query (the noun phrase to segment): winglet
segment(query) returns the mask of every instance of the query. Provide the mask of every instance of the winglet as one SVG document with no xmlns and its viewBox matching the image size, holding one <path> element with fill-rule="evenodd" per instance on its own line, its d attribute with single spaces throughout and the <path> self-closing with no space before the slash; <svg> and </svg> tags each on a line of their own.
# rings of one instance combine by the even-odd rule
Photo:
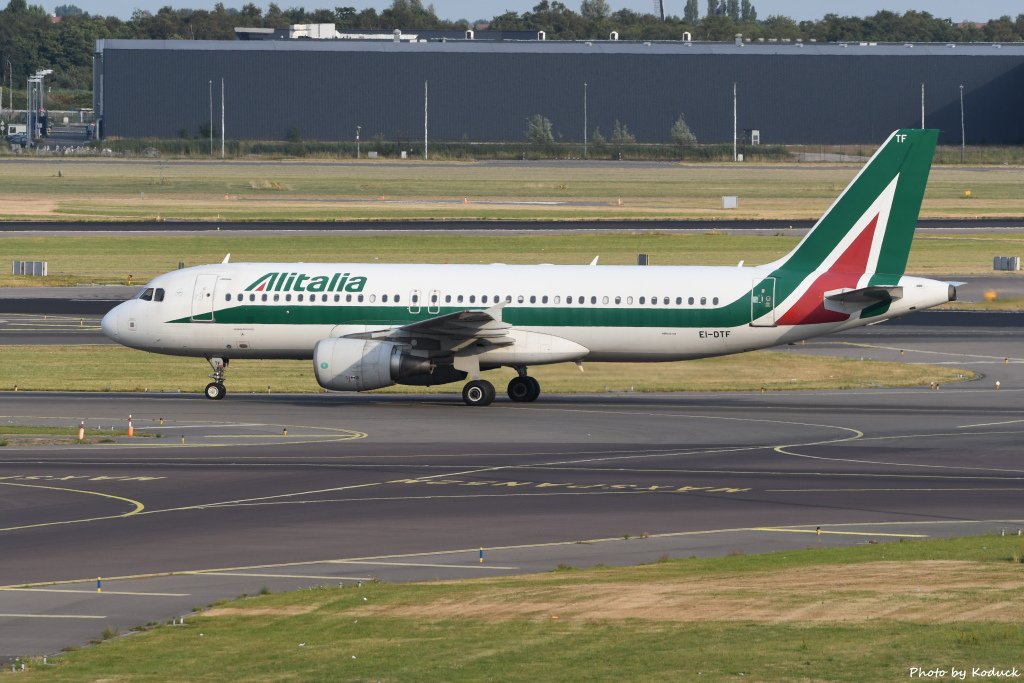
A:
<svg viewBox="0 0 1024 683">
<path fill-rule="evenodd" d="M 596 256 L 595 257 L 590 264 L 590 266 L 594 266 L 598 265 L 599 256 L 600 255 Z"/>
<path fill-rule="evenodd" d="M 501 301 L 501 302 L 484 310 L 484 313 L 490 316 L 495 322 L 502 322 L 502 310 L 508 302 L 506 301 Z"/>
<path fill-rule="evenodd" d="M 224 258 L 222 262 L 222 264 L 228 264 L 230 261 L 231 254 L 229 252 Z"/>
</svg>

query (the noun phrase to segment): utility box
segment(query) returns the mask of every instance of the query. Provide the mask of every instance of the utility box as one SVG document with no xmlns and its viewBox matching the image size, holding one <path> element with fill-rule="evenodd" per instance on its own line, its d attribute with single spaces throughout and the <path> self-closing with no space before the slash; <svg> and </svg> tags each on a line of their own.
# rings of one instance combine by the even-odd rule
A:
<svg viewBox="0 0 1024 683">
<path fill-rule="evenodd" d="M 369 151 L 367 155 L 369 159 L 374 159 L 378 158 L 378 152 L 374 151 Z"/>
<path fill-rule="evenodd" d="M 993 269 L 999 271 L 1021 271 L 1021 260 L 1019 256 L 1014 256 L 1010 257 L 1004 256 L 997 256 L 993 258 Z"/>
<path fill-rule="evenodd" d="M 38 276 L 43 277 L 47 276 L 47 269 L 48 263 L 41 261 L 12 261 L 12 274 L 20 276 Z"/>
<path fill-rule="evenodd" d="M 760 145 L 761 140 L 760 137 L 760 129 L 743 129 L 745 145 L 754 146 Z"/>
<path fill-rule="evenodd" d="M 722 209 L 737 209 L 739 204 L 739 200 L 738 196 L 722 196 Z"/>
<path fill-rule="evenodd" d="M 640 253 L 637 257 L 637 265 L 641 266 L 645 266 L 649 265 L 649 258 L 648 254 L 644 253 Z"/>
</svg>

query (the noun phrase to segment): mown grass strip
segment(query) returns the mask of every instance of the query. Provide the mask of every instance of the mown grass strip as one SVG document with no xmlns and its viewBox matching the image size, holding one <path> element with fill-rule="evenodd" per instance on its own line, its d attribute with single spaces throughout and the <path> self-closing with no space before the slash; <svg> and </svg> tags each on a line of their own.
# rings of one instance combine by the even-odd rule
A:
<svg viewBox="0 0 1024 683">
<path fill-rule="evenodd" d="M 134 235 L 130 238 L 78 234 L 58 236 L 5 236 L 0 243 L 4 252 L 19 260 L 47 260 L 49 278 L 0 275 L 0 286 L 41 286 L 51 284 L 125 284 L 130 273 L 136 285 L 178 267 L 219 263 L 230 252 L 234 262 L 449 263 L 484 264 L 499 262 L 514 264 L 586 264 L 599 254 L 601 265 L 635 265 L 638 252 L 650 254 L 653 265 L 735 265 L 742 260 L 751 265 L 770 262 L 786 254 L 800 239 L 790 230 L 780 230 L 772 235 L 709 233 L 659 233 L 640 229 L 630 233 L 461 234 L 456 237 L 443 233 L 271 235 L 222 233 L 218 234 Z M 992 255 L 1024 252 L 1024 236 L 1016 232 L 962 235 L 918 235 L 912 248 L 907 273 L 921 275 L 949 275 L 992 274 Z"/>
<path fill-rule="evenodd" d="M 455 582 L 312 589 L 238 599 L 187 619 L 185 625 L 165 625 L 62 656 L 54 666 L 30 661 L 27 678 L 54 681 L 272 680 L 439 681 L 808 680 L 846 682 L 905 680 L 913 667 L 1018 669 L 1024 627 L 1015 619 L 977 619 L 970 616 L 1020 598 L 1022 540 L 1016 537 L 986 536 L 716 558 L 667 560 L 644 566 L 564 571 L 549 574 Z M 698 606 L 730 601 L 738 606 L 730 618 L 710 620 L 693 609 L 659 609 L 656 605 L 687 605 L 691 597 Z M 630 600 L 656 590 L 655 607 L 639 617 L 628 617 Z M 830 618 L 799 618 L 823 600 L 836 606 Z M 843 612 L 871 599 L 883 614 Z M 584 614 L 574 611 L 574 603 L 596 597 L 603 600 Z M 921 614 L 940 614 L 954 603 L 959 612 L 929 621 Z M 971 680 L 994 680 L 977 674 Z"/>
<path fill-rule="evenodd" d="M 946 367 L 838 358 L 808 356 L 786 351 L 767 351 L 682 362 L 650 364 L 622 363 L 590 363 L 582 374 L 573 363 L 531 368 L 546 393 L 584 393 L 682 391 L 733 391 L 835 389 L 904 386 L 926 386 L 974 378 L 970 371 Z M 0 346 L 0 390 L 81 391 L 200 391 L 207 381 L 210 366 L 202 359 L 163 356 L 112 345 L 27 346 Z M 265 393 L 322 392 L 315 380 L 311 361 L 236 360 L 231 363 L 226 380 L 229 392 Z M 385 393 L 458 393 L 461 383 L 432 387 L 392 387 L 381 391 Z M 501 391 L 515 373 L 509 369 L 499 369 L 484 374 Z"/>
</svg>

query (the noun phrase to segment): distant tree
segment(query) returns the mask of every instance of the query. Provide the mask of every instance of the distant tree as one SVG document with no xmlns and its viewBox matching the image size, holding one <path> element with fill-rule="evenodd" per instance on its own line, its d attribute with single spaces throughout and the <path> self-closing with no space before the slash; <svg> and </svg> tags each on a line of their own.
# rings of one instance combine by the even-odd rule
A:
<svg viewBox="0 0 1024 683">
<path fill-rule="evenodd" d="M 727 0 L 725 14 L 736 23 L 740 20 L 740 0 Z"/>
<path fill-rule="evenodd" d="M 584 20 L 592 22 L 598 22 L 606 18 L 611 14 L 611 10 L 607 0 L 582 0 L 581 4 L 580 13 Z"/>
<path fill-rule="evenodd" d="M 595 148 L 599 149 L 603 149 L 606 145 L 607 141 L 603 134 L 600 132 L 600 128 L 596 127 L 593 134 L 591 139 L 593 144 Z"/>
<path fill-rule="evenodd" d="M 719 15 L 719 0 L 707 0 L 707 6 L 706 17 L 711 17 Z"/>
<path fill-rule="evenodd" d="M 539 113 L 527 118 L 527 125 L 526 136 L 528 141 L 539 146 L 549 146 L 553 144 L 554 140 L 551 121 Z"/>
<path fill-rule="evenodd" d="M 614 120 L 613 131 L 611 139 L 612 143 L 617 145 L 628 144 L 632 144 L 636 142 L 635 136 L 630 133 L 626 124 L 621 123 L 617 120 Z"/>
<path fill-rule="evenodd" d="M 757 21 L 757 14 L 756 9 L 753 5 L 750 0 L 742 0 L 741 7 L 742 21 L 746 23 L 752 23 Z"/>
<path fill-rule="evenodd" d="M 670 130 L 670 136 L 673 143 L 682 147 L 691 146 L 697 144 L 697 138 L 686 123 L 684 114 L 680 114 Z"/>
<path fill-rule="evenodd" d="M 71 4 L 72 5 L 63 5 L 57 6 L 54 10 L 54 15 L 58 17 L 64 17 L 84 14 L 83 10 L 75 5 Z"/>
<path fill-rule="evenodd" d="M 685 23 L 691 26 L 695 25 L 699 20 L 699 15 L 698 0 L 686 0 L 683 16 L 683 19 Z"/>
</svg>

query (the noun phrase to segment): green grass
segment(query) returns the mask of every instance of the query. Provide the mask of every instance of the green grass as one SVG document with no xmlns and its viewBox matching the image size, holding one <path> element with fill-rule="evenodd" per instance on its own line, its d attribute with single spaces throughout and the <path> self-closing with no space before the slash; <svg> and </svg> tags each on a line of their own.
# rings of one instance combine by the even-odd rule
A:
<svg viewBox="0 0 1024 683">
<path fill-rule="evenodd" d="M 796 353 L 765 351 L 691 361 L 653 364 L 589 363 L 582 374 L 573 363 L 536 367 L 531 372 L 542 384 L 545 393 L 593 393 L 632 391 L 730 391 L 838 389 L 886 386 L 929 386 L 932 382 L 947 383 L 975 377 L 970 371 L 946 367 L 800 355 Z M 201 359 L 163 356 L 110 345 L 47 346 L 0 346 L 0 390 L 153 391 L 200 391 L 208 381 L 209 365 Z M 234 360 L 227 374 L 227 385 L 230 392 L 289 392 L 319 392 L 310 361 Z M 437 387 L 392 387 L 381 391 L 385 393 L 456 393 L 461 390 L 461 382 Z M 484 374 L 502 391 L 515 372 L 501 368 Z M 62 368 L 60 373 L 51 372 L 54 367 Z"/>
<path fill-rule="evenodd" d="M 986 536 L 706 559 L 671 560 L 635 567 L 559 571 L 551 574 L 456 582 L 313 589 L 245 598 L 219 606 L 221 616 L 192 615 L 183 626 L 163 626 L 64 655 L 49 667 L 33 660 L 25 677 L 52 681 L 113 680 L 126 682 L 175 680 L 504 681 L 746 680 L 863 682 L 907 679 L 910 666 L 1018 668 L 1024 625 L 1005 618 L 1007 602 L 1020 600 L 1019 561 L 1024 545 L 1018 537 Z M 655 611 L 624 619 L 623 601 L 657 589 L 666 601 L 677 601 L 689 591 L 697 606 L 737 600 L 750 606 L 725 620 L 704 619 L 695 611 Z M 883 585 L 861 582 L 854 592 L 814 581 L 815 575 L 856 578 L 861 565 L 879 577 Z M 845 610 L 869 599 L 886 603 L 886 615 L 849 620 Z M 771 610 L 790 616 L 813 612 L 822 601 L 838 605 L 834 618 L 773 620 Z M 925 577 L 933 571 L 948 579 L 941 585 L 915 589 L 906 577 Z M 997 622 L 972 618 L 972 612 L 995 608 L 1005 616 Z M 955 603 L 964 616 L 952 622 L 942 608 Z M 574 611 L 573 599 L 590 606 L 584 615 Z M 949 560 L 957 561 L 956 574 L 943 573 Z M 921 609 L 939 614 L 934 623 L 921 616 Z M 595 597 L 614 595 L 620 596 L 593 606 Z"/>
<path fill-rule="evenodd" d="M 233 262 L 283 261 L 287 262 L 448 263 L 525 263 L 586 264 L 599 255 L 601 264 L 632 264 L 638 253 L 649 253 L 654 265 L 734 265 L 743 260 L 748 264 L 768 263 L 792 250 L 800 238 L 784 230 L 771 235 L 708 233 L 663 233 L 638 230 L 627 233 L 461 234 L 454 238 L 450 234 L 431 233 L 367 235 L 357 234 L 278 235 L 224 234 L 134 235 L 130 238 L 87 235 L 0 237 L 0 249 L 18 260 L 46 260 L 50 276 L 46 278 L 0 275 L 0 286 L 33 286 L 96 283 L 125 284 L 130 273 L 136 285 L 178 267 L 220 262 L 230 252 Z M 911 252 L 907 273 L 921 275 L 956 275 L 991 274 L 992 254 L 1024 252 L 1024 235 L 1015 232 L 975 235 L 918 235 Z"/>
<path fill-rule="evenodd" d="M 50 436 L 72 436 L 77 438 L 79 428 L 73 427 L 30 425 L 0 425 L 0 435 L 16 435 L 27 436 L 31 435 Z M 85 436 L 127 436 L 127 430 L 108 430 L 86 429 Z"/>
<path fill-rule="evenodd" d="M 40 163 L 25 159 L 0 165 L 0 183 L 7 199 L 0 198 L 0 219 L 98 220 L 102 219 L 295 220 L 379 220 L 397 218 L 578 220 L 584 218 L 774 218 L 779 219 L 818 218 L 859 169 L 858 165 L 801 166 L 666 163 L 655 165 L 604 164 L 575 165 L 390 162 L 361 161 L 356 163 L 278 162 L 258 166 L 216 162 L 168 163 L 157 160 L 73 160 L 57 163 Z M 925 217 L 1024 216 L 1018 168 L 1000 167 L 933 168 L 921 213 Z M 740 208 L 728 211 L 721 209 L 722 195 L 740 195 Z M 550 207 L 516 202 L 568 202 Z"/>
</svg>

